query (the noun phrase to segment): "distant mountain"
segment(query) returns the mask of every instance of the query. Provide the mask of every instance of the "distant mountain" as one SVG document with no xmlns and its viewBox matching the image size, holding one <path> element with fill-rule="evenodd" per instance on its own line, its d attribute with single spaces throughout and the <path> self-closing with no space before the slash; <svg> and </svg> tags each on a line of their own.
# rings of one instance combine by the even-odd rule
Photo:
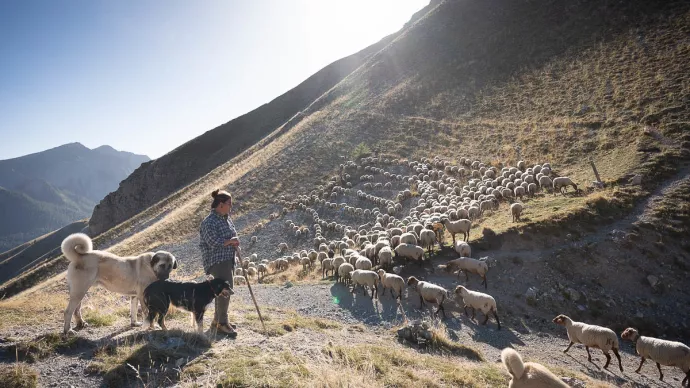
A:
<svg viewBox="0 0 690 388">
<path fill-rule="evenodd" d="M 6 160 L 0 160 L 0 243 L 0 252 L 78 220 L 88 218 L 96 204 L 110 192 L 116 190 L 120 182 L 135 170 L 141 164 L 150 160 L 147 156 L 116 150 L 109 146 L 105 145 L 92 150 L 79 143 L 71 143 L 44 151 Z"/>
</svg>

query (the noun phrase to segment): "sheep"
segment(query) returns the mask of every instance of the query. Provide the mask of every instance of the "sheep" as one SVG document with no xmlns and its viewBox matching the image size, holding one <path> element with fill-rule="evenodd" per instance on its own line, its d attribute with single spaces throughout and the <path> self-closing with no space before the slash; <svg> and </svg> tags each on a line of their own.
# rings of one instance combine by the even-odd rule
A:
<svg viewBox="0 0 690 388">
<path fill-rule="evenodd" d="M 686 375 L 681 384 L 684 385 L 690 381 L 690 347 L 680 342 L 664 340 L 652 337 L 640 336 L 637 330 L 633 328 L 628 328 L 623 331 L 621 337 L 625 340 L 634 341 L 637 354 L 641 356 L 641 361 L 639 366 L 635 372 L 639 373 L 646 359 L 649 359 L 655 362 L 659 371 L 660 375 L 659 379 L 663 381 L 663 374 L 661 369 L 661 365 L 668 366 L 678 366 Z"/>
<path fill-rule="evenodd" d="M 470 232 L 471 225 L 471 221 L 468 219 L 461 219 L 457 221 L 451 221 L 447 218 L 443 220 L 443 224 L 447 227 L 446 228 L 452 236 L 453 240 L 453 244 L 455 245 L 455 235 L 459 233 L 463 233 L 463 241 L 468 241 Z"/>
<path fill-rule="evenodd" d="M 352 288 L 351 293 L 354 294 L 357 285 L 361 285 L 365 295 L 367 295 L 366 286 L 369 286 L 372 290 L 372 294 L 371 298 L 373 301 L 375 293 L 378 299 L 378 289 L 377 287 L 378 275 L 376 272 L 368 270 L 356 269 L 350 273 L 352 284 Z"/>
<path fill-rule="evenodd" d="M 237 285 L 238 284 L 242 283 L 246 283 L 246 278 L 245 280 L 244 276 L 235 275 L 234 277 L 233 275 L 233 284 Z"/>
<path fill-rule="evenodd" d="M 351 273 L 355 270 L 353 266 L 351 264 L 347 263 L 343 263 L 337 267 L 338 279 L 344 283 L 349 283 L 347 282 L 351 280 Z"/>
<path fill-rule="evenodd" d="M 306 272 L 307 272 L 308 267 L 310 269 L 312 268 L 312 264 L 308 257 L 304 257 L 300 259 L 300 263 L 303 267 L 303 271 Z"/>
<path fill-rule="evenodd" d="M 390 247 L 386 246 L 381 249 L 378 254 L 379 260 L 379 265 L 382 267 L 388 267 L 392 266 L 392 259 L 393 255 L 392 254 L 392 250 Z"/>
<path fill-rule="evenodd" d="M 254 244 L 258 242 L 258 237 L 256 236 L 252 236 L 250 241 L 252 245 L 253 244 Z"/>
<path fill-rule="evenodd" d="M 445 310 L 442 303 L 448 298 L 447 290 L 440 286 L 424 281 L 419 281 L 415 276 L 410 276 L 407 281 L 407 285 L 416 290 L 420 295 L 420 310 L 424 305 L 424 301 L 438 304 L 438 308 L 434 314 L 438 314 L 440 310 L 445 318 Z"/>
<path fill-rule="evenodd" d="M 406 233 L 401 234 L 399 243 L 402 244 L 411 244 L 416 245 L 417 243 L 417 235 L 411 232 L 406 232 Z"/>
<path fill-rule="evenodd" d="M 416 245 L 410 244 L 399 244 L 394 250 L 396 254 L 396 257 L 399 256 L 409 259 L 417 260 L 421 266 L 424 256 L 424 249 Z"/>
<path fill-rule="evenodd" d="M 287 251 L 288 247 L 287 243 L 280 243 L 278 246 L 278 250 L 281 252 L 283 252 Z"/>
<path fill-rule="evenodd" d="M 454 291 L 455 295 L 459 295 L 463 300 L 465 314 L 467 315 L 467 307 L 471 308 L 473 313 L 471 318 L 475 320 L 475 314 L 477 309 L 481 311 L 485 315 L 485 319 L 482 323 L 484 326 L 488 321 L 489 317 L 489 313 L 492 313 L 496 319 L 497 323 L 497 330 L 501 329 L 500 321 L 497 312 L 496 302 L 494 298 L 487 294 L 476 291 L 469 290 L 462 286 L 456 286 Z"/>
<path fill-rule="evenodd" d="M 420 234 L 420 243 L 423 248 L 427 248 L 430 257 L 431 257 L 431 253 L 434 246 L 436 242 L 436 234 L 434 230 L 428 229 L 423 229 Z"/>
<path fill-rule="evenodd" d="M 568 186 L 572 186 L 577 194 L 578 190 L 577 185 L 573 183 L 571 179 L 568 177 L 558 177 L 553 179 L 552 183 L 554 192 L 552 193 L 556 196 L 556 190 L 560 191 L 562 195 L 565 195 Z"/>
<path fill-rule="evenodd" d="M 460 257 L 460 258 L 452 260 L 446 263 L 445 268 L 446 271 L 451 272 L 458 270 L 458 277 L 460 272 L 464 272 L 466 276 L 466 281 L 469 281 L 469 273 L 476 274 L 482 278 L 481 284 L 485 285 L 485 289 L 489 288 L 486 274 L 488 273 L 489 267 L 486 261 L 474 259 L 467 257 Z"/>
<path fill-rule="evenodd" d="M 382 268 L 377 271 L 383 288 L 382 295 L 385 294 L 385 290 L 390 287 L 391 293 L 396 299 L 402 299 L 402 293 L 405 283 L 403 278 L 395 274 L 387 273 Z M 397 298 L 392 291 L 397 291 Z"/>
<path fill-rule="evenodd" d="M 471 248 L 469 244 L 467 242 L 463 241 L 456 241 L 454 246 L 454 250 L 461 256 L 459 257 L 471 257 Z"/>
<path fill-rule="evenodd" d="M 517 351 L 511 348 L 505 348 L 501 353 L 501 359 L 505 367 L 508 371 L 512 378 L 507 388 L 567 388 L 570 387 L 566 384 L 541 364 L 530 362 L 524 363 L 521 357 Z"/>
<path fill-rule="evenodd" d="M 618 352 L 619 346 L 618 338 L 613 330 L 603 327 L 574 321 L 566 315 L 561 314 L 554 318 L 552 322 L 566 327 L 567 333 L 570 343 L 564 351 L 565 354 L 574 343 L 579 343 L 584 345 L 588 355 L 588 361 L 592 362 L 589 348 L 592 347 L 601 349 L 607 359 L 603 369 L 607 369 L 611 360 L 609 352 L 612 349 L 618 360 L 620 370 L 623 371 L 621 358 Z"/>
<path fill-rule="evenodd" d="M 371 270 L 372 266 L 372 262 L 368 258 L 359 256 L 356 260 L 355 264 L 354 265 L 356 269 L 367 270 Z"/>
<path fill-rule="evenodd" d="M 275 267 L 277 271 L 283 270 L 287 270 L 289 265 L 288 260 L 282 258 L 280 259 L 276 259 L 275 262 Z"/>
<path fill-rule="evenodd" d="M 331 258 L 326 258 L 328 259 L 324 259 L 321 263 L 322 273 L 322 278 L 324 278 L 328 275 L 328 271 L 332 271 L 332 275 L 335 275 L 335 270 L 333 267 L 333 259 Z"/>
<path fill-rule="evenodd" d="M 552 188 L 553 187 L 553 183 L 551 179 L 547 176 L 542 176 L 538 178 L 538 181 L 541 188 L 545 190 L 548 188 Z"/>
<path fill-rule="evenodd" d="M 243 268 L 236 268 L 234 271 L 234 275 L 237 276 L 243 276 L 244 272 Z"/>
<path fill-rule="evenodd" d="M 268 265 L 264 263 L 260 263 L 258 266 L 258 273 L 260 277 L 265 277 L 268 272 Z"/>
<path fill-rule="evenodd" d="M 512 204 L 510 208 L 511 213 L 512 217 L 512 222 L 520 221 L 519 219 L 524 208 L 523 204 L 517 202 L 513 204 Z"/>
</svg>

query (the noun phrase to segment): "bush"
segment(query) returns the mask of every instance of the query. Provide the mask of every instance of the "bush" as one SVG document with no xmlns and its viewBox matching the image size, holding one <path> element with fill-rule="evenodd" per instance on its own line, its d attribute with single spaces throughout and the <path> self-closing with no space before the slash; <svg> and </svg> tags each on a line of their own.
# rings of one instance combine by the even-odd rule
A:
<svg viewBox="0 0 690 388">
<path fill-rule="evenodd" d="M 371 150 L 369 146 L 363 142 L 356 146 L 352 153 L 352 157 L 356 160 L 371 155 Z"/>
</svg>

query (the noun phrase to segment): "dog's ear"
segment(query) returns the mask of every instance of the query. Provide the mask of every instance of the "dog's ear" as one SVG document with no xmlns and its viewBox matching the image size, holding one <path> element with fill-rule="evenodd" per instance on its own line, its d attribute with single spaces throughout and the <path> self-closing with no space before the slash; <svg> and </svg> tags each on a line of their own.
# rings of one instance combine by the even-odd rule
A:
<svg viewBox="0 0 690 388">
<path fill-rule="evenodd" d="M 160 261 L 160 257 L 157 252 L 156 254 L 153 255 L 150 262 L 151 267 L 155 267 L 155 265 Z"/>
<path fill-rule="evenodd" d="M 177 259 L 173 257 L 172 259 L 173 261 L 173 265 L 172 269 L 177 269 Z"/>
</svg>

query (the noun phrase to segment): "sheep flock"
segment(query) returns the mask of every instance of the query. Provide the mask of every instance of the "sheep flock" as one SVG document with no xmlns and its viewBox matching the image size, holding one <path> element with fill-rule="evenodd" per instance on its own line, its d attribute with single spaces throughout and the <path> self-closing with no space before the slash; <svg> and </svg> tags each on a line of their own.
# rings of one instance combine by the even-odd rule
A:
<svg viewBox="0 0 690 388">
<path fill-rule="evenodd" d="M 347 287 L 355 297 L 380 298 L 389 290 L 390 298 L 418 300 L 420 310 L 425 303 L 437 305 L 434 315 L 440 312 L 445 317 L 444 304 L 456 303 L 461 310 L 480 311 L 484 316 L 483 325 L 493 316 L 500 331 L 499 312 L 501 302 L 490 295 L 487 279 L 490 275 L 491 258 L 473 258 L 469 235 L 476 234 L 484 216 L 495 213 L 518 224 L 533 197 L 546 195 L 577 195 L 582 192 L 570 177 L 558 176 L 549 163 L 531 164 L 521 161 L 515 166 L 498 167 L 461 157 L 456 164 L 440 158 L 413 160 L 366 157 L 341 164 L 336 174 L 307 194 L 293 196 L 282 195 L 275 199 L 275 211 L 269 216 L 270 222 L 279 222 L 286 233 L 283 241 L 273 241 L 271 257 L 260 258 L 255 255 L 242 263 L 235 276 L 263 277 L 284 272 L 294 265 L 304 273 L 320 269 L 322 278 L 331 278 Z M 599 349 L 607 359 L 604 368 L 608 368 L 613 351 L 622 372 L 617 335 L 608 328 L 573 321 L 565 315 L 558 315 L 552 322 L 565 326 L 570 342 L 583 344 L 591 361 L 590 346 Z M 680 367 L 687 374 L 683 384 L 690 379 L 690 348 L 679 343 L 668 345 L 650 337 L 642 337 L 629 329 L 623 338 L 642 342 L 637 348 L 643 362 L 647 359 L 656 362 L 661 374 L 661 365 Z M 562 386 L 557 383 L 549 384 L 553 375 L 542 365 L 524 362 L 515 351 L 504 351 L 503 362 L 513 378 L 512 386 Z M 450 290 L 414 276 L 402 277 L 404 271 L 429 265 L 437 249 L 457 256 L 438 267 L 450 273 L 465 274 L 465 283 Z M 478 275 L 483 282 L 471 288 L 469 274 Z M 251 245 L 258 244 L 259 238 L 252 234 Z M 477 291 L 482 284 L 486 293 Z"/>
</svg>

